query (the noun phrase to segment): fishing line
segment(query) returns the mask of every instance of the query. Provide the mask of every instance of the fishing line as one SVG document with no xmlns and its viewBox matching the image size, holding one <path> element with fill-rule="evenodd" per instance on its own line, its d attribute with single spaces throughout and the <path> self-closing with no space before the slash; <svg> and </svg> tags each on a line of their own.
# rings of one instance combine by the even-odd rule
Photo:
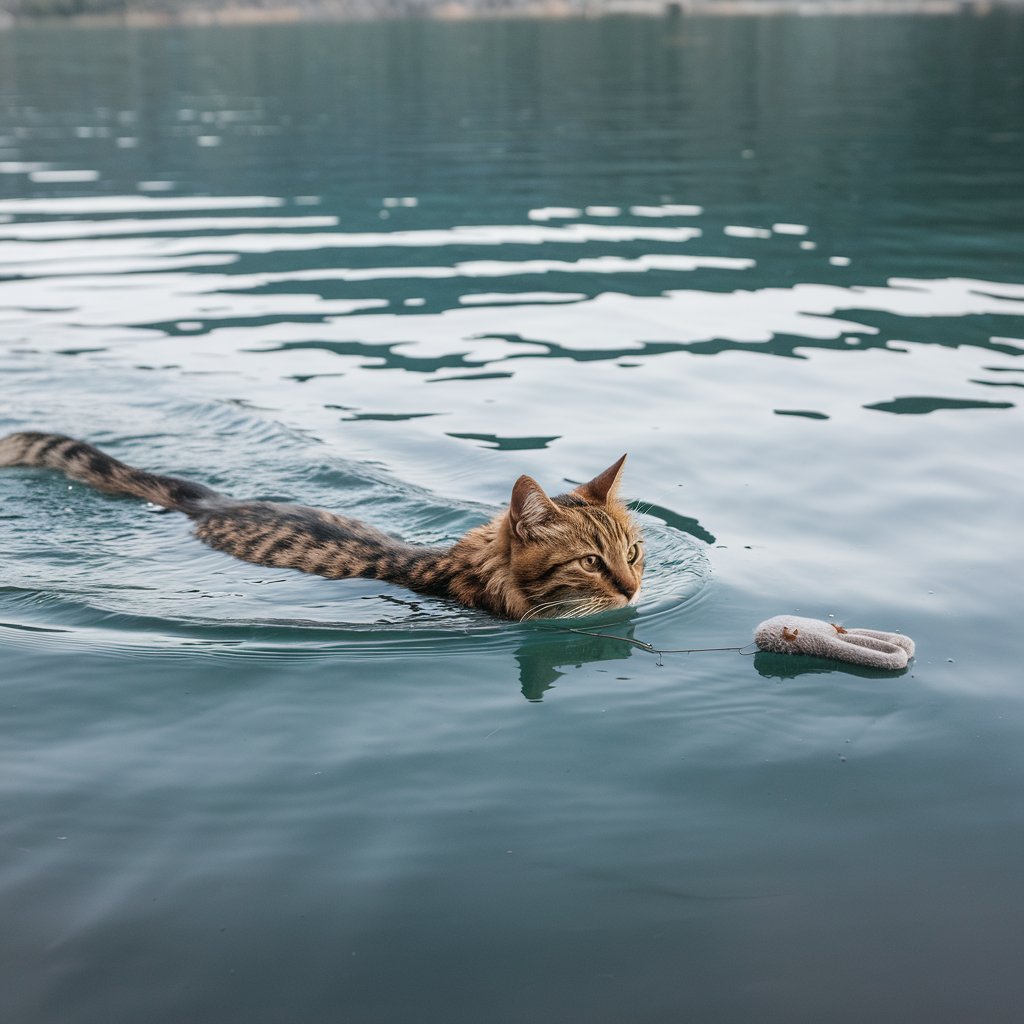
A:
<svg viewBox="0 0 1024 1024">
<path fill-rule="evenodd" d="M 662 664 L 662 655 L 675 654 L 710 653 L 727 652 L 738 653 L 744 656 L 753 656 L 757 651 L 757 645 L 753 642 L 740 646 L 705 648 L 673 649 L 661 649 L 645 641 L 619 635 L 581 629 L 573 627 L 558 627 L 544 630 L 545 632 L 565 632 L 592 637 L 619 641 L 630 644 L 658 658 L 658 665 Z M 748 647 L 755 648 L 748 651 Z"/>
</svg>

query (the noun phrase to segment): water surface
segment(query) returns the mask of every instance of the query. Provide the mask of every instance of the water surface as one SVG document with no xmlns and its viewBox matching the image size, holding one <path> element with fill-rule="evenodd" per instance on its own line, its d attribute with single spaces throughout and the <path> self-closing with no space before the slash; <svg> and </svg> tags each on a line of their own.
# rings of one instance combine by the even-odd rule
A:
<svg viewBox="0 0 1024 1024">
<path fill-rule="evenodd" d="M 334 582 L 239 563 L 191 539 L 187 521 L 32 470 L 0 474 L 0 686 L 4 728 L 0 759 L 0 1009 L 13 1022 L 546 1021 L 1015 1021 L 1020 998 L 1024 735 L 1016 625 L 1022 563 L 1021 390 L 1024 385 L 1024 19 L 993 18 L 345 25 L 125 32 L 46 29 L 0 34 L 0 429 L 50 429 L 88 438 L 130 463 L 199 479 L 228 493 L 325 504 L 427 544 L 448 541 L 500 508 L 523 471 L 555 491 L 591 477 L 628 450 L 626 487 L 650 539 L 645 596 L 634 614 L 594 628 L 663 648 L 742 646 L 759 620 L 784 611 L 910 633 L 919 655 L 906 674 L 851 672 L 829 662 L 722 653 L 654 655 L 623 640 L 503 623 L 373 581 Z"/>
</svg>

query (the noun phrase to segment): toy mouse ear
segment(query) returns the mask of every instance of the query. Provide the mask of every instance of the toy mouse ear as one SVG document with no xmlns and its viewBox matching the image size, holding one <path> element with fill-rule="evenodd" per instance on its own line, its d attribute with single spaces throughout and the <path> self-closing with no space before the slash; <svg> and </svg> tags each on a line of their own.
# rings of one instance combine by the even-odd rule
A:
<svg viewBox="0 0 1024 1024">
<path fill-rule="evenodd" d="M 603 472 L 588 482 L 575 488 L 574 493 L 595 504 L 608 504 L 616 498 L 619 485 L 624 465 L 627 455 L 623 456 Z"/>
<path fill-rule="evenodd" d="M 517 481 L 513 489 L 510 502 L 510 522 L 513 533 L 521 540 L 529 540 L 559 516 L 557 508 L 537 482 L 527 475 L 522 475 Z"/>
</svg>

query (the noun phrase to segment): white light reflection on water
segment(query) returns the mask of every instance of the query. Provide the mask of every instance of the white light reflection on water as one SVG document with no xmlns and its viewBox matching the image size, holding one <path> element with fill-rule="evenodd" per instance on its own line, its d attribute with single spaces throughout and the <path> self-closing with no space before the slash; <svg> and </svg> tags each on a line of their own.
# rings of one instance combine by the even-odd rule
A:
<svg viewBox="0 0 1024 1024">
<path fill-rule="evenodd" d="M 191 196 L 153 197 L 141 195 L 121 195 L 117 196 L 58 196 L 0 200 L 0 213 L 52 216 L 71 215 L 83 215 L 104 216 L 112 214 L 206 210 L 255 209 L 282 206 L 286 200 L 267 196 Z"/>
<path fill-rule="evenodd" d="M 67 220 L 25 221 L 5 227 L 0 232 L 0 240 L 47 241 L 127 235 L 155 235 L 163 233 L 192 233 L 204 231 L 225 231 L 277 229 L 299 229 L 336 227 L 339 219 L 333 216 L 253 217 L 234 216 L 226 217 L 161 218 L 71 221 Z"/>
<path fill-rule="evenodd" d="M 109 239 L 81 241 L 22 242 L 15 252 L 12 243 L 0 244 L 0 262 L 44 262 L 55 257 L 59 259 L 109 256 L 201 253 L 205 252 L 268 253 L 324 249 L 348 249 L 406 247 L 431 249 L 450 246 L 540 245 L 550 243 L 584 244 L 591 242 L 620 243 L 642 241 L 681 243 L 700 236 L 700 230 L 695 228 L 573 224 L 562 227 L 539 227 L 528 225 L 486 225 L 387 232 L 318 233 L 314 232 L 292 235 L 231 234 L 174 238 L 152 237 L 127 240 Z"/>
<path fill-rule="evenodd" d="M 41 358 L 75 358 L 103 374 L 159 373 L 159 386 L 203 402 L 230 402 L 346 447 L 355 438 L 408 482 L 431 488 L 432 466 L 445 462 L 444 488 L 453 493 L 472 477 L 484 485 L 475 493 L 493 506 L 506 498 L 511 451 L 524 467 L 554 446 L 561 471 L 594 460 L 586 437 L 603 437 L 609 410 L 626 409 L 642 394 L 643 416 L 626 427 L 642 497 L 670 510 L 679 503 L 664 483 L 679 476 L 675 445 L 714 435 L 712 454 L 686 447 L 686 472 L 712 489 L 717 451 L 763 451 L 775 436 L 792 446 L 784 462 L 806 460 L 817 443 L 805 430 L 829 419 L 854 433 L 830 440 L 837 457 L 882 440 L 889 412 L 953 408 L 1015 408 L 1006 384 L 985 368 L 997 354 L 1018 351 L 1009 337 L 985 335 L 958 349 L 931 344 L 921 331 L 930 322 L 1024 315 L 1024 286 L 963 277 L 843 284 L 834 280 L 742 286 L 750 274 L 771 280 L 774 262 L 801 253 L 808 273 L 829 263 L 806 249 L 813 226 L 778 220 L 770 229 L 725 226 L 728 250 L 710 249 L 691 225 L 594 224 L 578 218 L 613 216 L 604 206 L 526 210 L 526 222 L 341 232 L 344 212 L 292 215 L 287 199 L 270 196 L 203 198 L 110 196 L 0 202 L 7 223 L 0 227 L 0 322 L 12 347 L 8 367 Z M 860 551 L 829 540 L 805 539 L 789 561 L 797 586 L 813 593 L 812 565 L 856 563 Z M 709 216 L 701 206 L 638 203 L 624 208 L 637 218 Z M 723 494 L 700 512 L 702 521 L 742 531 L 746 513 L 737 516 Z M 382 611 L 365 584 L 356 584 L 358 604 L 347 603 L 349 620 L 372 622 Z M 432 262 L 370 261 L 368 254 L 408 250 L 430 251 Z M 760 438 L 750 427 L 760 414 L 780 425 Z M 227 611 L 232 600 L 207 584 L 208 597 Z M 466 249 L 500 250 L 495 258 L 464 258 Z M 478 289 L 481 280 L 510 282 L 507 290 Z M 564 258 L 562 244 L 586 248 L 579 258 Z M 541 247 L 540 256 L 523 259 L 519 246 Z M 251 260 L 270 257 L 273 265 L 254 269 Z M 574 396 L 567 430 L 566 387 Z M 552 359 L 572 372 L 552 375 Z M 309 580 L 288 589 L 312 592 Z M 295 614 L 311 615 L 300 598 Z M 420 385 L 448 382 L 444 391 Z M 459 259 L 438 258 L 455 248 Z"/>
</svg>

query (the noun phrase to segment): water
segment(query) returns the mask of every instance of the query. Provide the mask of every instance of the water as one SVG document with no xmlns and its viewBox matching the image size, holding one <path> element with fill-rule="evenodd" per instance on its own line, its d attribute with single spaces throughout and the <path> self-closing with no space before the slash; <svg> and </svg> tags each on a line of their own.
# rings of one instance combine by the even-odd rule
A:
<svg viewBox="0 0 1024 1024">
<path fill-rule="evenodd" d="M 904 675 L 844 671 L 832 663 L 730 653 L 655 656 L 624 641 L 503 623 L 371 581 L 332 582 L 238 563 L 195 542 L 186 521 L 31 470 L 0 473 L 0 638 L 4 648 L 0 761 L 0 1013 L 8 1022 L 553 1021 L 1013 1021 L 1020 1001 L 1024 715 L 1018 647 L 1024 322 L 1024 19 L 799 19 L 281 27 L 139 32 L 41 30 L 0 33 L 0 429 L 45 428 L 85 437 L 132 463 L 196 478 L 227 492 L 327 504 L 422 542 L 445 542 L 498 509 L 523 471 L 557 491 L 630 453 L 625 482 L 651 539 L 645 595 L 634 617 L 597 626 L 665 649 L 742 645 L 760 619 L 786 611 L 911 634 L 919 656 Z"/>
</svg>

